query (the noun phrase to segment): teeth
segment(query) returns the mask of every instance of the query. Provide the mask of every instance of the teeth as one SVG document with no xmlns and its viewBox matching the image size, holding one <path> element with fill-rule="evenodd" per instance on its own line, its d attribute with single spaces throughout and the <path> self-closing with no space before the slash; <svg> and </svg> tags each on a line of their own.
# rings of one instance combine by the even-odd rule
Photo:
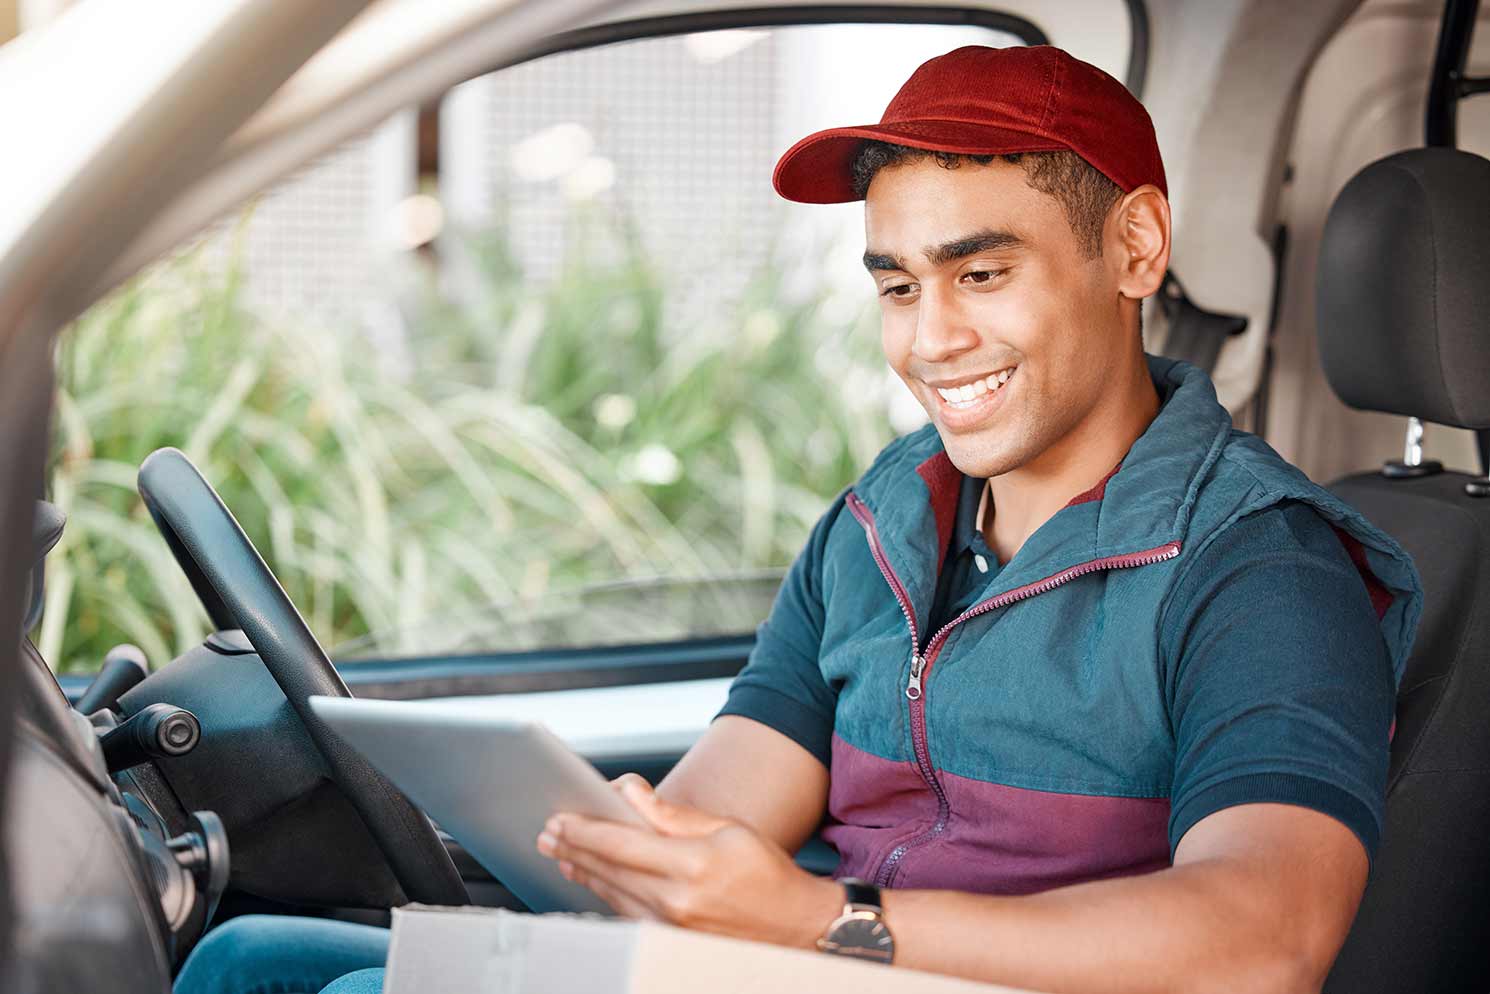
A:
<svg viewBox="0 0 1490 994">
<path fill-rule="evenodd" d="M 949 404 L 955 407 L 969 407 L 973 401 L 984 394 L 996 390 L 1009 380 L 1015 367 L 1010 367 L 969 384 L 950 388 L 937 388 L 938 394 Z"/>
</svg>

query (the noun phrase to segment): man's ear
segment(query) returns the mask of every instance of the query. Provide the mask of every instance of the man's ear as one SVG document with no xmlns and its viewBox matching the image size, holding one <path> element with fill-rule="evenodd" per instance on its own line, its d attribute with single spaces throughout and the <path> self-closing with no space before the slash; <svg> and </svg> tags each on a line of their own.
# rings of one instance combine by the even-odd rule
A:
<svg viewBox="0 0 1490 994">
<path fill-rule="evenodd" d="M 1167 198 L 1155 185 L 1145 184 L 1126 194 L 1114 208 L 1109 247 L 1115 250 L 1115 262 L 1118 267 L 1118 289 L 1125 298 L 1141 299 L 1158 292 L 1168 266 L 1171 244 L 1171 215 Z"/>
</svg>

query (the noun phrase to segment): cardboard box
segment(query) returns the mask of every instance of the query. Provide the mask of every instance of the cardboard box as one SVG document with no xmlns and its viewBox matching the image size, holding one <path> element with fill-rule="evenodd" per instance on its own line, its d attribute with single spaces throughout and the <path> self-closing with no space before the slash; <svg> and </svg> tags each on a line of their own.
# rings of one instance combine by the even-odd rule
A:
<svg viewBox="0 0 1490 994">
<path fill-rule="evenodd" d="M 790 994 L 794 992 L 844 991 L 861 994 L 1021 994 L 1011 988 L 977 983 L 817 953 L 719 937 L 663 925 L 575 915 L 529 915 L 483 908 L 445 908 L 411 905 L 395 910 L 384 994 L 698 994 Z"/>
</svg>

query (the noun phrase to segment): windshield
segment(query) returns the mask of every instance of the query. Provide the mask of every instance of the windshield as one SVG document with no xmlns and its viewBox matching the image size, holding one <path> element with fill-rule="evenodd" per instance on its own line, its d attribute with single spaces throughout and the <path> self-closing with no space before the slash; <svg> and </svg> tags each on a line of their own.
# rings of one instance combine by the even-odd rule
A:
<svg viewBox="0 0 1490 994">
<path fill-rule="evenodd" d="M 49 569 L 46 613 L 36 641 L 60 670 L 93 670 L 113 643 L 135 641 L 158 666 L 197 641 L 209 624 L 133 492 L 135 468 L 157 446 L 180 446 L 221 493 L 321 640 L 341 659 L 657 641 L 753 631 L 815 519 L 893 435 L 923 424 L 921 411 L 880 356 L 876 300 L 862 266 L 862 207 L 789 205 L 769 185 L 776 155 L 815 128 L 876 121 L 894 88 L 919 62 L 963 44 L 1019 44 L 1015 36 L 976 26 L 861 24 L 735 30 L 644 39 L 553 55 L 476 78 L 327 155 L 91 310 L 63 339 L 51 495 L 71 519 Z"/>
</svg>

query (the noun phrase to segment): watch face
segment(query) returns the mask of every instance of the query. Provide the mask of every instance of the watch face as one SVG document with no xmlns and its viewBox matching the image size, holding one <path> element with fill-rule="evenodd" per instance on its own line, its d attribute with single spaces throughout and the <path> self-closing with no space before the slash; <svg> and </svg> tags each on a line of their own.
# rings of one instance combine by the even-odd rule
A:
<svg viewBox="0 0 1490 994">
<path fill-rule="evenodd" d="M 845 954 L 880 960 L 888 962 L 893 954 L 893 940 L 885 923 L 876 918 L 864 917 L 841 920 L 832 930 L 828 940 L 836 947 L 833 951 Z"/>
</svg>

